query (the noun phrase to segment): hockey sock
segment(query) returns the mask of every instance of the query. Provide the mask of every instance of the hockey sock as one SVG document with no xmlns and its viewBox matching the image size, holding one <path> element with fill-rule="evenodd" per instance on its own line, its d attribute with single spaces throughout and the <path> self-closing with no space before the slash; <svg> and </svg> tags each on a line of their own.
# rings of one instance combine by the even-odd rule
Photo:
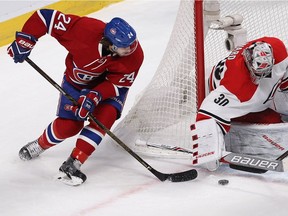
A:
<svg viewBox="0 0 288 216">
<path fill-rule="evenodd" d="M 79 135 L 79 138 L 77 139 L 76 146 L 72 152 L 71 155 L 72 157 L 77 159 L 83 164 L 87 159 L 95 150 L 96 146 L 99 145 L 103 138 L 105 133 L 102 129 L 98 127 L 95 123 L 90 120 L 90 124 L 84 127 Z M 96 119 L 97 119 L 101 122 L 108 128 L 112 126 L 115 121 L 117 117 L 117 110 L 112 106 L 108 104 L 102 104 L 97 107 L 97 108 L 95 112 L 93 113 Z"/>
<path fill-rule="evenodd" d="M 76 147 L 75 147 L 72 152 L 71 155 L 71 157 L 76 159 L 80 161 L 82 165 L 85 162 L 95 149 L 95 147 L 93 151 L 90 151 L 90 154 L 87 154 Z"/>
<path fill-rule="evenodd" d="M 38 141 L 40 146 L 44 149 L 47 149 L 55 145 L 60 143 L 67 138 L 71 137 L 77 134 L 83 128 L 84 122 L 80 121 L 76 121 L 67 119 L 60 118 L 56 118 L 52 123 L 48 125 L 48 127 L 44 130 L 43 134 L 39 137 Z"/>
</svg>

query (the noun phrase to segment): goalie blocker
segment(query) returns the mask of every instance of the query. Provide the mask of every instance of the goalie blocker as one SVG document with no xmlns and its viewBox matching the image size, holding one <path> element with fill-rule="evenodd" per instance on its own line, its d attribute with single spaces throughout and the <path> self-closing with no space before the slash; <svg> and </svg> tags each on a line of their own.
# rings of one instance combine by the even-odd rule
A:
<svg viewBox="0 0 288 216">
<path fill-rule="evenodd" d="M 219 161 L 221 158 L 225 149 L 224 141 L 224 137 L 222 133 L 220 128 L 214 119 L 207 119 L 196 122 L 190 126 L 192 136 L 192 142 L 193 156 L 192 165 L 201 165 L 205 166 L 208 170 L 212 171 L 216 170 L 219 166 Z"/>
</svg>

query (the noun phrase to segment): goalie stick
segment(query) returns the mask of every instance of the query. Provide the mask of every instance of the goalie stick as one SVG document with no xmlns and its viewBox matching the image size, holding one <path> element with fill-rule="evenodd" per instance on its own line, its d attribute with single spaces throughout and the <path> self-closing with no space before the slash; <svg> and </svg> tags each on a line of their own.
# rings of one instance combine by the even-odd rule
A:
<svg viewBox="0 0 288 216">
<path fill-rule="evenodd" d="M 132 156 L 161 181 L 170 180 L 168 181 L 175 182 L 180 182 L 187 181 L 195 179 L 198 175 L 197 170 L 193 169 L 181 172 L 168 174 L 162 173 L 156 170 L 152 167 L 133 151 L 115 135 L 99 121 L 90 113 L 88 116 L 93 121 L 102 129 L 118 144 Z M 73 103 L 73 104 L 78 106 L 78 102 L 70 95 L 50 77 L 39 67 L 29 58 L 28 57 L 24 60 L 31 66 L 39 73 L 51 84 L 62 94 Z"/>
<path fill-rule="evenodd" d="M 283 172 L 288 171 L 288 151 L 286 151 L 275 160 L 269 160 L 258 157 L 252 156 L 246 154 L 227 152 L 225 154 L 220 160 L 220 162 L 229 164 L 230 168 L 248 172 L 257 173 L 264 173 L 268 171 L 270 171 Z M 156 148 L 161 149 L 179 152 L 192 155 L 191 156 L 192 159 L 193 157 L 193 153 L 195 153 L 191 150 L 176 146 L 172 146 L 154 143 L 151 143 L 140 140 L 135 141 L 139 146 L 144 145 L 148 147 Z"/>
<path fill-rule="evenodd" d="M 286 151 L 275 160 L 269 160 L 258 157 L 243 154 L 235 153 L 229 153 L 225 156 L 221 158 L 220 162 L 227 163 L 229 164 L 230 168 L 244 171 L 248 172 L 259 173 L 264 173 L 268 171 L 284 172 L 288 171 L 288 151 Z"/>
<path fill-rule="evenodd" d="M 138 146 L 146 146 L 148 147 L 160 149 L 173 151 L 178 152 L 184 153 L 188 154 L 193 155 L 194 152 L 190 150 L 177 146 L 173 146 L 161 144 L 156 143 L 148 142 L 138 139 L 137 139 L 135 143 L 137 147 Z"/>
</svg>

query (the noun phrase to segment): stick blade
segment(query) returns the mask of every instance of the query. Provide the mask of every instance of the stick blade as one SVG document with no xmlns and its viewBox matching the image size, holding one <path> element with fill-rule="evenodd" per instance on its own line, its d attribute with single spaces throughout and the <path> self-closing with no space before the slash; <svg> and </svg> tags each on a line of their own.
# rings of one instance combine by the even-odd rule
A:
<svg viewBox="0 0 288 216">
<path fill-rule="evenodd" d="M 266 173 L 268 170 L 261 169 L 249 167 L 246 167 L 233 164 L 229 164 L 229 167 L 232 169 L 243 171 L 252 173 L 261 174 Z"/>
<path fill-rule="evenodd" d="M 192 180 L 197 178 L 198 174 L 197 170 L 193 169 L 191 170 L 190 170 L 178 173 L 170 174 L 168 174 L 168 176 L 167 180 L 171 181 L 172 182 L 183 182 Z"/>
<path fill-rule="evenodd" d="M 166 174 L 164 173 L 158 172 L 158 171 L 154 169 L 150 169 L 151 172 L 162 182 L 167 180 L 173 182 L 183 182 L 192 180 L 196 178 L 197 178 L 198 174 L 197 170 L 193 169 L 177 173 Z"/>
</svg>

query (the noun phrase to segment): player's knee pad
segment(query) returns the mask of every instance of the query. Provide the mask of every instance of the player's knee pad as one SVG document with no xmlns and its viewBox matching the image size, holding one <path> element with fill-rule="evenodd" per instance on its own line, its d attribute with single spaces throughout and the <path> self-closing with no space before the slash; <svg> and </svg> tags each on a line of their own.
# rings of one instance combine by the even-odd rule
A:
<svg viewBox="0 0 288 216">
<path fill-rule="evenodd" d="M 109 104 L 104 103 L 98 105 L 93 113 L 94 117 L 102 123 L 106 128 L 110 129 L 116 120 L 117 119 L 118 111 L 115 107 Z M 100 128 L 98 126 L 95 122 L 90 119 L 89 120 L 90 124 L 88 125 L 92 128 L 96 129 L 100 131 L 104 134 L 104 131 Z"/>
<path fill-rule="evenodd" d="M 67 119 L 62 118 L 58 118 L 54 120 L 52 129 L 56 137 L 57 137 L 60 139 L 65 139 L 73 136 L 79 133 L 83 127 L 84 126 L 84 122 L 82 121 L 78 121 Z"/>
</svg>

